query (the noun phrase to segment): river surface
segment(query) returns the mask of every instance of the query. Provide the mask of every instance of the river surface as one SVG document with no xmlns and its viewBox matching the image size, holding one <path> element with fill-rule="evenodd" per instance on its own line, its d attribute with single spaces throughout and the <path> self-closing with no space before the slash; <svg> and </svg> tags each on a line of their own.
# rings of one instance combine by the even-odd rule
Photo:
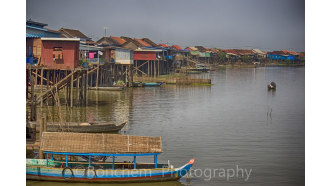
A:
<svg viewBox="0 0 330 186">
<path fill-rule="evenodd" d="M 162 87 L 144 88 L 137 88 L 120 92 L 96 91 L 88 91 L 88 107 L 77 107 L 67 112 L 63 106 L 61 117 L 73 121 L 112 121 L 117 123 L 128 118 L 127 126 L 119 133 L 132 135 L 153 136 L 161 136 L 162 140 L 163 152 L 158 158 L 158 162 L 170 163 L 176 167 L 182 166 L 192 158 L 196 159 L 190 179 L 182 178 L 178 181 L 171 182 L 132 184 L 131 185 L 233 185 L 304 185 L 305 175 L 305 88 L 305 67 L 268 67 L 264 68 L 225 69 L 201 75 L 212 79 L 212 86 L 183 86 L 167 85 Z M 65 183 L 27 181 L 27 185 L 61 185 Z M 268 91 L 266 87 L 271 80 L 277 83 L 277 91 Z M 42 112 L 52 113 L 55 119 L 58 114 L 49 107 L 43 107 Z M 137 161 L 153 161 L 153 159 L 138 158 Z M 89 184 L 64 184 L 68 185 L 91 185 Z"/>
</svg>

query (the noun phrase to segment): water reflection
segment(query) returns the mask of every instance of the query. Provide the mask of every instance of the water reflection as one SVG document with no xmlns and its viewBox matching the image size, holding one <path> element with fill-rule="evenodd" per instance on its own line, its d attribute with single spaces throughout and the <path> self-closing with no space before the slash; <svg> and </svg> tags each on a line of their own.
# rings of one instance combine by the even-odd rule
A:
<svg viewBox="0 0 330 186">
<path fill-rule="evenodd" d="M 55 186 L 70 185 L 75 186 L 73 185 L 85 186 L 89 186 L 94 185 L 96 184 L 84 183 L 71 183 L 55 182 L 34 181 L 33 181 L 27 181 L 27 186 L 45 186 L 43 185 L 51 186 Z M 181 186 L 185 185 L 183 184 L 178 181 L 170 181 L 168 182 L 160 182 L 154 183 L 156 182 L 144 183 L 125 183 L 125 185 L 132 186 L 155 186 L 153 185 L 162 186 Z M 123 184 L 117 184 L 101 183 L 97 183 L 98 186 L 110 186 L 108 185 L 115 186 L 123 186 Z"/>
<path fill-rule="evenodd" d="M 208 182 L 203 177 L 191 179 L 189 183 L 184 178 L 177 182 L 156 183 L 163 185 L 220 185 L 279 185 L 304 185 L 304 178 L 305 100 L 305 75 L 304 68 L 291 68 L 269 67 L 268 68 L 234 69 L 225 69 L 204 74 L 212 79 L 212 86 L 186 86 L 166 85 L 161 87 L 139 88 L 129 89 L 120 92 L 108 91 L 89 91 L 87 107 L 76 107 L 72 109 L 62 106 L 60 110 L 66 120 L 85 122 L 89 120 L 98 121 L 112 121 L 118 123 L 128 118 L 126 129 L 120 132 L 131 135 L 152 136 L 162 136 L 163 153 L 159 158 L 160 163 L 170 161 L 175 167 L 182 166 L 191 158 L 196 158 L 194 169 L 208 169 L 231 168 L 237 166 L 253 169 L 251 177 L 248 183 L 236 178 L 228 182 L 220 177 L 214 177 Z M 56 108 L 44 106 L 39 112 L 49 113 L 55 121 L 58 114 Z M 277 91 L 267 91 L 267 84 L 273 80 L 278 86 Z M 29 185 L 44 185 L 46 182 L 28 182 Z M 139 185 L 153 185 L 154 183 L 144 183 Z"/>
</svg>

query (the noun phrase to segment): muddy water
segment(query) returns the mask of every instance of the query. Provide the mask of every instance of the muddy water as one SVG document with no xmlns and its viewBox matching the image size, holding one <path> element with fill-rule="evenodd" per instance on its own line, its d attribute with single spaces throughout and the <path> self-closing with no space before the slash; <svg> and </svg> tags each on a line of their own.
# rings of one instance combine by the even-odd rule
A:
<svg viewBox="0 0 330 186">
<path fill-rule="evenodd" d="M 196 158 L 193 172 L 190 179 L 183 178 L 175 182 L 156 183 L 159 185 L 304 185 L 304 176 L 305 105 L 305 68 L 275 67 L 266 68 L 227 69 L 211 72 L 207 75 L 212 79 L 213 86 L 170 86 L 147 88 L 136 88 L 122 92 L 88 91 L 88 106 L 69 110 L 62 108 L 61 117 L 73 121 L 106 121 L 119 122 L 128 118 L 127 126 L 119 133 L 134 135 L 162 136 L 163 153 L 157 161 L 166 163 L 168 160 L 176 167 L 183 165 L 191 158 Z M 56 119 L 59 112 L 51 107 L 43 107 L 42 112 L 50 113 Z M 62 183 L 26 181 L 28 185 L 59 185 Z M 278 85 L 276 91 L 268 91 L 266 85 L 271 81 L 275 81 Z M 135 185 L 155 185 L 155 183 L 144 183 Z M 90 185 L 88 184 L 65 184 L 69 185 Z M 147 159 L 138 161 L 153 161 Z"/>
</svg>

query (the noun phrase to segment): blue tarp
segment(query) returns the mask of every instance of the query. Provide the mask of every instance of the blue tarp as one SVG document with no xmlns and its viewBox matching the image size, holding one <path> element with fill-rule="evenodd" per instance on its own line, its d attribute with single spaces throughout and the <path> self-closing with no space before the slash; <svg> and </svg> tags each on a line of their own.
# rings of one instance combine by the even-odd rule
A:
<svg viewBox="0 0 330 186">
<path fill-rule="evenodd" d="M 26 57 L 26 63 L 33 64 L 33 57 Z"/>
<path fill-rule="evenodd" d="M 165 59 L 169 59 L 172 60 L 173 58 L 173 56 L 172 55 L 169 55 L 165 56 Z"/>
</svg>

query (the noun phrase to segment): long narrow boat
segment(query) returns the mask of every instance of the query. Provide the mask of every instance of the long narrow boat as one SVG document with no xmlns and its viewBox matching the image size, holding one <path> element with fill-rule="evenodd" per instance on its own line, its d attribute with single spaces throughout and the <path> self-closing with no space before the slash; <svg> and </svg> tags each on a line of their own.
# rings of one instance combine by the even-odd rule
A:
<svg viewBox="0 0 330 186">
<path fill-rule="evenodd" d="M 65 125 L 59 125 L 59 123 L 47 123 L 47 131 L 52 132 L 56 132 L 60 131 L 67 132 L 71 132 L 90 133 L 100 133 L 113 132 L 117 132 L 121 130 L 125 125 L 128 122 L 126 121 L 123 122 L 119 124 L 114 124 L 105 122 L 95 123 L 68 123 Z M 40 127 L 37 126 L 40 124 L 36 123 L 37 127 L 36 128 L 38 133 L 40 128 Z"/>
<path fill-rule="evenodd" d="M 123 87 L 88 87 L 88 89 L 93 90 L 97 90 L 112 91 L 120 91 L 125 89 L 125 87 L 121 86 Z"/>
<path fill-rule="evenodd" d="M 142 86 L 160 86 L 163 84 L 161 83 L 143 83 Z"/>
<path fill-rule="evenodd" d="M 27 159 L 26 164 L 26 178 L 32 180 L 58 181 L 69 182 L 136 182 L 159 181 L 177 180 L 188 173 L 194 163 L 195 159 L 191 159 L 188 163 L 178 168 L 173 168 L 173 166 L 168 164 L 158 164 L 157 159 L 158 155 L 162 152 L 161 141 L 161 137 L 132 136 L 115 134 L 98 134 L 76 133 L 58 133 L 44 132 L 42 136 L 41 144 L 40 148 L 46 156 L 46 159 Z M 137 157 L 150 156 L 154 157 L 154 163 L 137 163 Z M 133 157 L 134 162 L 118 162 L 114 161 L 119 157 Z M 87 161 L 68 161 L 71 157 L 87 157 Z M 109 156 L 111 161 L 106 161 Z M 66 160 L 61 160 L 62 157 Z"/>
</svg>

